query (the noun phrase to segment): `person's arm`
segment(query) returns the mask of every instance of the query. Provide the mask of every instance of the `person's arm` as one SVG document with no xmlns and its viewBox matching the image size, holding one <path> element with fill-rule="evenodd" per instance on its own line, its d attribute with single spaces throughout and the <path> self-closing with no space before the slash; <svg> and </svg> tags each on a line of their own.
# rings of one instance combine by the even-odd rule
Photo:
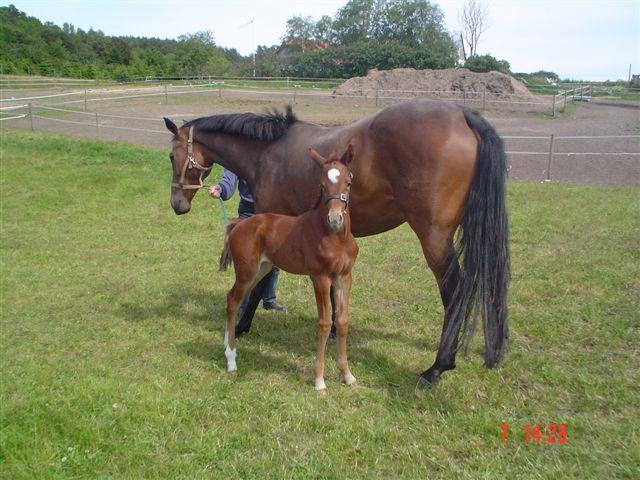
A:
<svg viewBox="0 0 640 480">
<path fill-rule="evenodd" d="M 232 197 L 235 190 L 237 186 L 238 180 L 237 176 L 232 172 L 225 169 L 223 176 L 218 185 L 214 185 L 210 190 L 210 194 L 214 197 L 220 197 L 225 201 Z M 220 191 L 215 187 L 219 187 Z"/>
</svg>

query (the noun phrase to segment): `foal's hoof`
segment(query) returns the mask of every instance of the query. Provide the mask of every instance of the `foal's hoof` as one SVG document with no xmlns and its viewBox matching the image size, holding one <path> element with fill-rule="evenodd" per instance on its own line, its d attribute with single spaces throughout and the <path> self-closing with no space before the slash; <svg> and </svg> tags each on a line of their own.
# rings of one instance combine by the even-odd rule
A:
<svg viewBox="0 0 640 480">
<path fill-rule="evenodd" d="M 326 391 L 326 386 L 325 382 L 323 378 L 316 378 L 315 383 L 315 390 L 321 393 L 327 392 Z"/>
<path fill-rule="evenodd" d="M 356 379 L 353 375 L 349 373 L 343 378 L 344 384 L 350 387 L 356 384 Z"/>
</svg>

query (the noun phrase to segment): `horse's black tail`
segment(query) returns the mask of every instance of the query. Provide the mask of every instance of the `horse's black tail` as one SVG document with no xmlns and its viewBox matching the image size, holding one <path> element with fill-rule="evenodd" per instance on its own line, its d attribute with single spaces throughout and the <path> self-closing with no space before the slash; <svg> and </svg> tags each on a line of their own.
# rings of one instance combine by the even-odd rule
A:
<svg viewBox="0 0 640 480">
<path fill-rule="evenodd" d="M 450 337 L 458 335 L 466 349 L 469 345 L 479 314 L 482 318 L 485 342 L 485 364 L 489 367 L 495 366 L 502 360 L 508 336 L 507 303 L 507 293 L 510 276 L 510 264 L 508 218 L 506 208 L 505 187 L 507 163 L 503 142 L 495 130 L 476 110 L 464 109 L 464 116 L 469 126 L 479 137 L 476 168 L 466 205 L 466 211 L 456 245 L 457 255 L 461 260 L 461 271 L 448 314 L 453 316 L 444 333 Z M 456 332 L 455 319 L 462 322 L 461 329 Z M 457 261 L 452 261 L 450 272 L 457 267 Z"/>
</svg>

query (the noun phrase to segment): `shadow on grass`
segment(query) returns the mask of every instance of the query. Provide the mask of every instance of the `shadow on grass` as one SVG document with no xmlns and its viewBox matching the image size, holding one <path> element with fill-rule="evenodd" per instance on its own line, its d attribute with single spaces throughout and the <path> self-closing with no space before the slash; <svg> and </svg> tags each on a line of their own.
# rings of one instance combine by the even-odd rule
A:
<svg viewBox="0 0 640 480">
<path fill-rule="evenodd" d="M 291 311 L 285 313 L 267 312 L 259 308 L 256 313 L 251 331 L 238 339 L 238 350 L 243 368 L 271 373 L 296 373 L 307 376 L 311 371 L 316 347 L 316 336 L 317 320 L 315 315 L 301 314 Z M 222 340 L 226 305 L 224 300 L 202 289 L 187 287 L 161 295 L 162 301 L 149 304 L 133 303 L 122 303 L 116 307 L 117 314 L 127 321 L 136 322 L 183 319 L 194 325 L 211 332 L 209 336 L 177 344 L 177 352 L 208 363 L 213 359 L 224 364 Z M 412 337 L 398 331 L 388 331 L 367 325 L 351 325 L 349 341 L 349 358 L 367 378 L 367 386 L 386 389 L 395 395 L 402 394 L 410 387 L 411 392 L 420 373 L 394 359 L 393 353 L 396 348 L 415 350 L 415 355 L 425 359 L 433 355 L 431 351 L 437 347 L 437 340 Z M 336 350 L 336 341 L 330 338 L 327 348 L 327 364 L 335 362 Z M 369 345 L 381 341 L 386 344 L 384 351 Z M 283 353 L 273 355 L 270 351 Z M 305 361 L 310 364 L 301 366 Z"/>
<path fill-rule="evenodd" d="M 167 292 L 161 296 L 161 302 L 154 301 L 148 304 L 140 303 L 122 302 L 116 309 L 116 313 L 126 321 L 139 322 L 165 319 L 169 320 L 184 319 L 195 325 L 213 330 L 221 326 L 225 315 L 225 305 L 210 292 L 189 287 Z"/>
</svg>

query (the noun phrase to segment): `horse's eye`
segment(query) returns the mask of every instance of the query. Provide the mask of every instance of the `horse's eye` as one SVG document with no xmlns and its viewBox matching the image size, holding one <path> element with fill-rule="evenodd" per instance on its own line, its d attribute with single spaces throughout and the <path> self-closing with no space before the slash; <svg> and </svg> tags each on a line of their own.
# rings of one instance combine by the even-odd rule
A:
<svg viewBox="0 0 640 480">
<path fill-rule="evenodd" d="M 170 153 L 169 156 L 171 163 L 172 161 L 173 163 L 174 159 L 173 153 Z"/>
</svg>

